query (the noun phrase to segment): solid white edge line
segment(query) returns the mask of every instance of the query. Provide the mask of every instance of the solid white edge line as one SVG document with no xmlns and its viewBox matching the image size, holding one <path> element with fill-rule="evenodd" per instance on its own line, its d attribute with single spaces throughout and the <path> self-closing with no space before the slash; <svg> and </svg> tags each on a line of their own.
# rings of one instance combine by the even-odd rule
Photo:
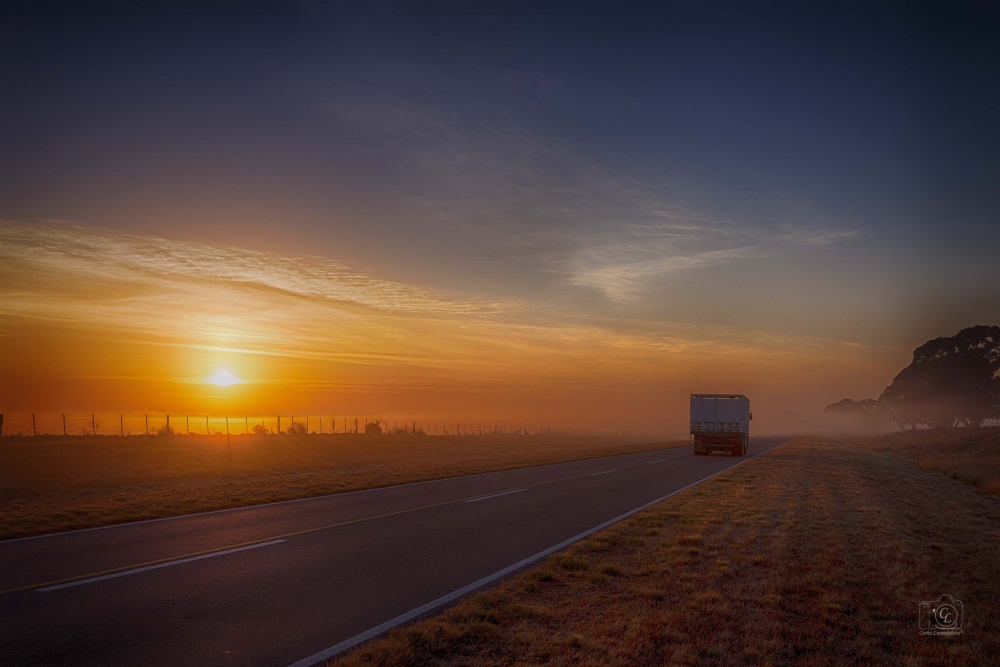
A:
<svg viewBox="0 0 1000 667">
<path fill-rule="evenodd" d="M 596 461 L 602 459 L 629 456 L 638 456 L 652 452 L 671 451 L 675 449 L 684 449 L 685 447 L 666 448 L 600 457 L 518 468 L 440 478 L 387 486 L 285 500 L 186 514 L 86 528 L 0 540 L 0 546 L 11 543 L 30 540 L 63 536 L 78 533 L 133 526 L 150 523 L 190 518 L 219 513 L 249 510 L 271 506 L 332 498 L 357 494 L 391 490 L 412 486 L 460 480 L 475 477 L 517 472 Z"/>
<path fill-rule="evenodd" d="M 516 490 L 508 491 L 490 495 L 471 499 L 465 501 L 463 502 L 470 503 L 477 502 L 483 500 L 495 498 L 512 494 L 521 492 L 529 490 L 526 488 L 522 488 Z"/>
<path fill-rule="evenodd" d="M 278 539 L 262 543 L 205 554 L 133 569 L 66 583 L 35 589 L 38 592 L 47 592 L 101 581 L 157 569 L 204 559 L 285 542 L 285 539 Z"/>
<path fill-rule="evenodd" d="M 290 667 L 312 667 L 377 636 L 461 597 L 558 551 L 609 526 L 723 473 L 733 469 L 785 443 L 780 443 L 765 451 L 749 457 L 715 473 L 683 487 L 561 542 L 547 549 L 476 581 L 446 595 L 423 605 L 317 653 L 293 663 Z"/>
</svg>

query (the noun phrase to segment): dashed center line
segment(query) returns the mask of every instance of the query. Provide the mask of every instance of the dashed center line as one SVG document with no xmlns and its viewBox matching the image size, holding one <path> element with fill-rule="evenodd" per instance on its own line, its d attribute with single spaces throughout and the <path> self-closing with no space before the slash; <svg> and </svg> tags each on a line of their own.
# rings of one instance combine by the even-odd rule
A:
<svg viewBox="0 0 1000 667">
<path fill-rule="evenodd" d="M 591 474 L 591 475 L 588 476 L 597 476 L 614 472 L 615 472 L 619 469 L 612 469 L 614 470 L 609 470 Z"/>
<path fill-rule="evenodd" d="M 647 465 L 650 465 L 660 463 L 666 461 L 666 459 L 659 459 L 661 460 L 652 461 L 647 463 Z"/>
<path fill-rule="evenodd" d="M 161 568 L 247 550 L 285 542 L 284 538 L 271 541 L 210 553 L 137 568 L 70 582 L 35 589 L 39 592 L 47 592 L 96 582 Z"/>
<path fill-rule="evenodd" d="M 511 494 L 522 492 L 529 490 L 526 488 L 520 488 L 522 489 L 513 490 L 504 492 L 481 497 L 471 499 L 464 501 L 467 503 L 477 502 L 483 500 L 494 498 Z"/>
</svg>

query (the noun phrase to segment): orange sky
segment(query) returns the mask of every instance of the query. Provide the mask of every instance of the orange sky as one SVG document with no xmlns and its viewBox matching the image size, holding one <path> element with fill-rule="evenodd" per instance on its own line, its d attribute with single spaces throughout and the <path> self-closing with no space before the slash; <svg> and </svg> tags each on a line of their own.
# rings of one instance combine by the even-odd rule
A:
<svg viewBox="0 0 1000 667">
<path fill-rule="evenodd" d="M 2 328 L 0 404 L 5 412 L 113 412 L 360 415 L 383 418 L 632 429 L 677 435 L 684 434 L 689 392 L 740 392 L 752 397 L 757 432 L 790 428 L 782 412 L 816 416 L 825 404 L 845 396 L 876 395 L 908 358 L 910 350 L 803 337 L 764 335 L 733 328 L 684 326 L 634 320 L 599 320 L 529 302 L 485 300 L 370 277 L 323 258 L 280 256 L 238 248 L 128 235 L 62 223 L 24 224 L 7 221 L 0 224 L 0 324 Z M 217 388 L 207 378 L 225 369 L 243 382 Z"/>
</svg>

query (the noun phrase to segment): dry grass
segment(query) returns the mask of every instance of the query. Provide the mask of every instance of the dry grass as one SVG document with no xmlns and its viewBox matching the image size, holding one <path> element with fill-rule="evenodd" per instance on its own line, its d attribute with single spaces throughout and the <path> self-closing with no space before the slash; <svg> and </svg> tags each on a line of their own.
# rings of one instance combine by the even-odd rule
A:
<svg viewBox="0 0 1000 667">
<path fill-rule="evenodd" d="M 345 657 L 339 667 L 442 665 L 973 665 L 990 664 L 1000 649 L 1000 499 L 918 467 L 901 457 L 816 438 L 801 438 L 633 517 L 549 559 L 545 564 L 490 591 L 472 597 L 436 617 L 400 630 Z M 931 637 L 919 635 L 918 604 L 948 592 L 965 603 L 964 635 L 956 637 Z"/>
<path fill-rule="evenodd" d="M 1000 428 L 965 428 L 909 431 L 868 438 L 849 438 L 849 442 L 873 451 L 886 451 L 902 455 L 916 462 L 920 467 L 940 472 L 992 493 L 1000 495 Z"/>
<path fill-rule="evenodd" d="M 675 446 L 689 446 L 689 442 L 655 443 L 614 438 L 542 436 L 520 437 L 473 436 L 465 437 L 406 436 L 378 437 L 344 435 L 298 436 L 220 436 L 137 437 L 6 437 L 0 440 L 0 539 L 327 494 L 446 477 L 554 463 Z"/>
</svg>

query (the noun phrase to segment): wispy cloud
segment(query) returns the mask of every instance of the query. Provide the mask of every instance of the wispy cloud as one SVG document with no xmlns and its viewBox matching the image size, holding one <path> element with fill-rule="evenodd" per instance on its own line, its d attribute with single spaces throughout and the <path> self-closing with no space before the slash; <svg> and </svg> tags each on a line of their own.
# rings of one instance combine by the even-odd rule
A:
<svg viewBox="0 0 1000 667">
<path fill-rule="evenodd" d="M 516 312 L 516 304 L 453 298 L 436 291 L 366 276 L 324 258 L 283 256 L 237 248 L 123 234 L 74 225 L 51 223 L 0 222 L 0 314 L 93 329 L 115 338 L 135 332 L 176 345 L 296 357 L 408 363 L 419 363 L 439 355 L 443 330 L 457 331 L 442 322 L 476 322 L 502 309 Z M 467 341 L 465 347 L 455 343 L 455 356 L 471 355 Z"/>
<path fill-rule="evenodd" d="M 790 377 L 846 359 L 856 366 L 872 354 L 832 341 L 770 336 L 744 330 L 657 321 L 603 319 L 555 310 L 543 304 L 477 299 L 379 279 L 319 257 L 289 257 L 229 247 L 131 235 L 61 223 L 21 223 L 0 221 L 0 336 L 4 336 L 2 400 L 20 405 L 49 400 L 46 388 L 27 397 L 21 388 L 37 384 L 41 366 L 47 368 L 49 387 L 70 386 L 113 409 L 123 402 L 200 409 L 211 397 L 200 388 L 222 358 L 248 383 L 247 395 L 263 406 L 301 406 L 302 395 L 336 396 L 338 401 L 381 412 L 389 395 L 440 415 L 468 409 L 491 417 L 502 413 L 498 397 L 521 397 L 519 414 L 552 415 L 554 410 L 620 399 L 619 387 L 644 401 L 667 390 L 681 405 L 684 392 L 711 385 L 730 386 L 733 366 Z M 636 281 L 747 256 L 753 248 L 736 248 L 670 258 L 651 256 L 631 263 L 605 257 L 604 272 L 592 272 L 593 286 L 627 298 Z M 48 340 L 40 358 L 34 339 Z"/>
<path fill-rule="evenodd" d="M 593 250 L 583 254 L 579 261 L 580 267 L 570 277 L 574 284 L 595 288 L 614 300 L 625 302 L 637 300 L 650 282 L 681 271 L 714 266 L 759 255 L 759 251 L 754 245 L 721 250 L 715 250 L 686 254 L 660 254 L 654 258 L 637 261 L 608 257 L 609 253 Z M 647 247 L 620 248 L 609 254 L 620 256 L 630 254 L 652 254 Z"/>
<path fill-rule="evenodd" d="M 375 278 L 351 271 L 336 262 L 320 257 L 288 257 L 239 248 L 117 233 L 65 223 L 19 223 L 4 220 L 0 227 L 0 252 L 5 262 L 44 271 L 127 282 L 137 285 L 160 281 L 191 282 L 239 285 L 252 289 L 283 292 L 292 297 L 304 297 L 356 304 L 383 310 L 471 314 L 489 308 L 488 304 L 475 304 L 448 299 L 439 292 Z"/>
<path fill-rule="evenodd" d="M 702 218 L 690 223 L 672 221 L 681 218 L 667 215 L 668 223 L 624 226 L 614 237 L 594 238 L 567 263 L 565 270 L 571 283 L 596 289 L 613 300 L 625 303 L 641 300 L 648 288 L 680 272 L 714 267 L 720 265 L 787 256 L 793 247 L 821 250 L 855 239 L 858 233 L 810 229 L 784 230 L 779 232 L 743 227 Z"/>
<path fill-rule="evenodd" d="M 798 229 L 776 235 L 777 241 L 785 244 L 803 246 L 810 246 L 816 248 L 825 248 L 840 243 L 855 240 L 860 234 L 856 231 L 834 231 L 810 229 Z"/>
<path fill-rule="evenodd" d="M 480 100 L 461 102 L 457 107 L 442 109 L 393 94 L 376 99 L 329 102 L 326 109 L 339 123 L 355 127 L 383 145 L 424 180 L 425 188 L 407 205 L 406 220 L 487 242 L 492 249 L 517 251 L 518 263 L 527 263 L 554 280 L 592 289 L 619 303 L 640 302 L 658 283 L 681 272 L 784 255 L 806 248 L 821 251 L 856 239 L 857 231 L 736 220 L 705 211 L 679 194 L 683 189 L 668 183 L 656 169 L 625 156 L 593 158 L 571 142 L 549 134 L 544 136 L 525 122 L 515 123 L 503 109 Z"/>
</svg>

